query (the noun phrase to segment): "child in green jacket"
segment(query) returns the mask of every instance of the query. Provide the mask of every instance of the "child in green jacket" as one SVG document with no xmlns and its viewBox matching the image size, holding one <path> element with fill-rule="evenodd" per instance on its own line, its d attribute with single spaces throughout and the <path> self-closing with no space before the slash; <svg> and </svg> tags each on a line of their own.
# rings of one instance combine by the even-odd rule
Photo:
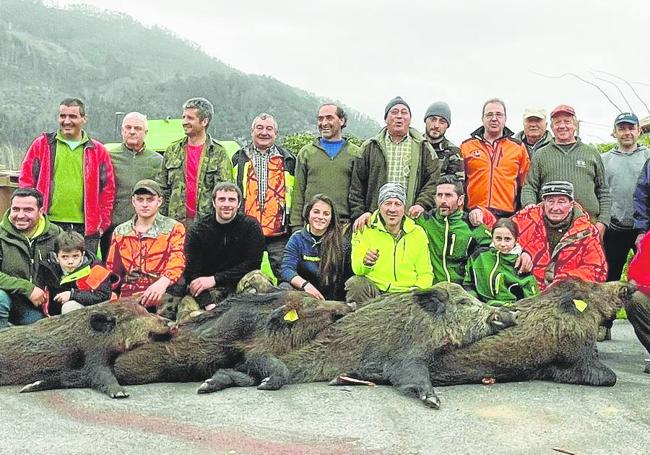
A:
<svg viewBox="0 0 650 455">
<path fill-rule="evenodd" d="M 500 306 L 509 306 L 520 299 L 538 294 L 539 290 L 534 276 L 529 273 L 520 275 L 514 264 L 522 253 L 522 247 L 516 243 L 519 234 L 517 226 L 511 219 L 504 218 L 499 220 L 494 224 L 492 232 L 492 243 L 488 249 L 483 248 L 476 251 L 470 258 L 467 265 L 464 286 L 481 300 L 491 305 Z"/>
</svg>

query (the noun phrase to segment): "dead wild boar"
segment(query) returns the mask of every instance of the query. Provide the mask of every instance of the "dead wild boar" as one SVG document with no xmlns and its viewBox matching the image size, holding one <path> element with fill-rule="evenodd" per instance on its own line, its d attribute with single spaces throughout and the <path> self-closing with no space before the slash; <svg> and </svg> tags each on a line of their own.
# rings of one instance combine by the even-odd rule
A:
<svg viewBox="0 0 650 455">
<path fill-rule="evenodd" d="M 170 321 L 148 313 L 146 309 L 131 299 L 125 299 L 120 301 L 101 304 L 80 309 L 67 314 L 42 320 L 30 325 L 14 327 L 0 331 L 0 385 L 26 385 L 20 392 L 30 392 L 58 388 L 70 388 L 89 387 L 105 393 L 114 399 L 128 397 L 128 393 L 119 384 L 112 371 L 113 362 L 117 356 L 151 340 L 171 339 L 172 333 L 168 325 Z"/>
<path fill-rule="evenodd" d="M 115 363 L 115 375 L 122 384 L 139 384 L 157 382 L 184 382 L 204 380 L 211 377 L 217 370 L 244 366 L 254 359 L 261 375 L 267 368 L 282 375 L 282 365 L 277 363 L 269 352 L 284 352 L 297 342 L 298 337 L 283 331 L 276 341 L 267 333 L 268 319 L 278 307 L 294 309 L 298 318 L 292 330 L 295 335 L 300 331 L 303 337 L 310 337 L 322 327 L 328 326 L 352 309 L 342 302 L 331 302 L 318 300 L 303 292 L 287 291 L 265 294 L 244 294 L 230 296 L 215 308 L 178 325 L 175 336 L 169 341 L 147 343 L 118 357 Z M 226 380 L 241 385 L 252 385 L 254 379 L 247 375 L 233 370 Z M 262 388 L 276 388 L 275 381 L 266 381 Z M 212 391 L 206 388 L 199 392 Z"/>
<path fill-rule="evenodd" d="M 492 378 L 498 381 L 550 380 L 555 382 L 599 386 L 613 386 L 616 381 L 616 374 L 598 359 L 596 344 L 598 328 L 602 321 L 614 319 L 617 309 L 630 303 L 638 292 L 633 284 L 619 282 L 595 283 L 571 279 L 552 285 L 539 295 L 519 301 L 516 305 L 519 312 L 516 326 L 461 349 L 444 353 L 433 361 L 430 371 L 433 385 L 442 385 L 479 383 L 485 378 Z"/>
<path fill-rule="evenodd" d="M 275 377 L 275 372 L 262 362 L 262 371 L 258 371 L 259 364 L 253 359 L 236 371 L 220 371 L 211 379 L 238 386 L 243 373 L 258 377 L 271 376 L 267 381 L 276 385 L 291 382 L 310 382 L 334 379 L 333 385 L 341 384 L 340 374 L 354 379 L 393 385 L 407 395 L 417 397 L 429 406 L 436 408 L 440 405 L 429 378 L 429 368 L 435 355 L 444 350 L 459 348 L 514 324 L 515 314 L 507 309 L 488 307 L 472 297 L 456 284 L 443 283 L 429 290 L 384 295 L 369 302 L 355 312 L 347 315 L 334 324 L 322 330 L 304 347 L 290 351 L 274 360 L 290 371 L 291 378 L 281 369 L 277 372 L 280 377 Z M 237 375 L 235 379 L 227 377 L 230 373 Z"/>
</svg>

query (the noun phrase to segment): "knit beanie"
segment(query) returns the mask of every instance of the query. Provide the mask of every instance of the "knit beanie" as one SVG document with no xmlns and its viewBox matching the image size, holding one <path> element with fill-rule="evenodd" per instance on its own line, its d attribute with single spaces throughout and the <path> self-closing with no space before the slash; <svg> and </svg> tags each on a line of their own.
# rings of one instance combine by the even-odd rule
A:
<svg viewBox="0 0 650 455">
<path fill-rule="evenodd" d="M 397 183 L 386 183 L 380 188 L 378 198 L 378 206 L 381 206 L 387 199 L 391 198 L 395 198 L 399 200 L 404 204 L 406 204 L 406 190 L 401 184 Z"/>
<path fill-rule="evenodd" d="M 445 102 L 439 101 L 440 102 L 435 102 L 429 106 L 425 114 L 424 120 L 432 116 L 438 116 L 443 118 L 447 121 L 448 125 L 451 125 L 451 113 L 449 105 Z"/>
<path fill-rule="evenodd" d="M 399 104 L 405 105 L 409 112 L 409 115 L 411 115 L 411 110 L 409 105 L 399 96 L 396 97 L 389 101 L 385 108 L 385 112 L 384 119 L 386 119 L 388 114 L 392 107 Z"/>
</svg>

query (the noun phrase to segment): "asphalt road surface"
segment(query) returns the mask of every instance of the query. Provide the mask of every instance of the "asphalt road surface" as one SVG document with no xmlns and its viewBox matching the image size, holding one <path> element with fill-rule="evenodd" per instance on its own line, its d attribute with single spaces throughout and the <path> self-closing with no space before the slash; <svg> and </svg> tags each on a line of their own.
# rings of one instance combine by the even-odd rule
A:
<svg viewBox="0 0 650 455">
<path fill-rule="evenodd" d="M 18 395 L 19 387 L 0 387 L 2 431 L 0 455 L 19 454 L 154 454 L 158 455 L 229 454 L 263 455 L 292 454 L 556 454 L 650 454 L 650 375 L 643 373 L 645 353 L 627 321 L 616 321 L 611 342 L 599 343 L 600 358 L 617 372 L 619 382 L 613 387 L 575 386 L 536 381 L 531 382 L 457 386 L 436 388 L 443 404 L 440 410 L 431 410 L 414 400 L 403 397 L 390 387 L 329 387 L 323 383 L 288 386 L 279 391 L 259 391 L 254 388 L 231 389 L 208 395 L 196 395 L 198 383 L 145 385 L 129 387 L 130 399 L 114 400 L 88 389 L 50 391 Z"/>
</svg>

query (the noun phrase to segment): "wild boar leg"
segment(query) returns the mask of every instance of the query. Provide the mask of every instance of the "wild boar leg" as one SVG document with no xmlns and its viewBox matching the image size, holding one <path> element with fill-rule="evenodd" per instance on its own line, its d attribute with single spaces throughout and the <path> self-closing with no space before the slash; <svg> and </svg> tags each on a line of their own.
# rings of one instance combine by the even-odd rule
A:
<svg viewBox="0 0 650 455">
<path fill-rule="evenodd" d="M 112 398 L 127 398 L 129 395 L 123 387 L 121 387 L 109 366 L 103 365 L 88 365 L 88 378 L 90 383 L 90 387 L 106 394 Z M 73 387 L 73 385 L 64 383 L 64 387 Z"/>
<path fill-rule="evenodd" d="M 220 369 L 215 372 L 211 378 L 203 382 L 196 392 L 200 394 L 216 392 L 225 388 L 236 386 L 237 387 L 246 387 L 255 385 L 255 381 L 253 377 L 245 373 L 240 372 L 233 369 Z"/>
<path fill-rule="evenodd" d="M 277 390 L 289 382 L 289 378 L 290 374 L 288 369 L 284 363 L 272 354 L 265 353 L 263 354 L 249 354 L 242 366 L 236 369 L 246 372 L 262 379 L 257 388 L 260 390 Z"/>
<path fill-rule="evenodd" d="M 393 386 L 398 388 L 402 393 L 408 396 L 420 399 L 427 406 L 436 409 L 440 408 L 440 401 L 435 392 L 430 379 L 428 367 L 426 361 L 417 357 L 405 357 L 386 362 L 384 369 L 385 376 Z"/>
<path fill-rule="evenodd" d="M 587 346 L 585 354 L 572 363 L 563 365 L 552 365 L 545 370 L 541 379 L 550 379 L 556 382 L 572 384 L 590 385 L 597 386 L 613 386 L 616 382 L 617 378 L 615 373 L 598 359 L 595 350 Z"/>
</svg>

